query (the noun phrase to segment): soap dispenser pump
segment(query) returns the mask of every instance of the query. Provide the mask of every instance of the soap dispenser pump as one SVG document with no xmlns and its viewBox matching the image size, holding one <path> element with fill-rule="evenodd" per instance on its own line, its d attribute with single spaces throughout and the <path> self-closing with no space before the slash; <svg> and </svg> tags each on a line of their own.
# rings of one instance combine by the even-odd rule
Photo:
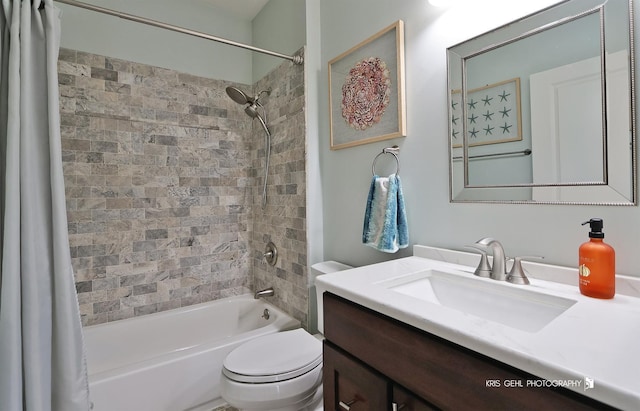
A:
<svg viewBox="0 0 640 411">
<path fill-rule="evenodd" d="M 590 241 L 582 244 L 579 249 L 579 284 L 580 292 L 584 295 L 597 298 L 608 299 L 613 298 L 615 294 L 615 253 L 614 249 L 603 241 L 605 235 L 602 231 L 603 225 L 603 220 L 599 218 L 593 218 L 581 224 L 583 225 L 590 224 L 590 230 L 589 235 Z"/>
</svg>

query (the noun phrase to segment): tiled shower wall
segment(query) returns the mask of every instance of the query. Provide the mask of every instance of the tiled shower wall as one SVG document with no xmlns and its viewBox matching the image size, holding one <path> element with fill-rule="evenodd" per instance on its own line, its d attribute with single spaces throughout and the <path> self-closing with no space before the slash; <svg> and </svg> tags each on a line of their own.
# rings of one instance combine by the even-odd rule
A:
<svg viewBox="0 0 640 411">
<path fill-rule="evenodd" d="M 258 185 L 254 191 L 253 224 L 250 244 L 253 251 L 253 276 L 256 289 L 262 289 L 272 286 L 276 295 L 269 300 L 307 325 L 308 299 L 307 249 L 306 232 L 306 176 L 305 165 L 306 152 L 304 98 L 304 72 L 302 66 L 295 66 L 290 63 L 284 63 L 255 84 L 257 93 L 272 88 L 271 94 L 263 100 L 272 137 L 272 151 L 267 193 L 267 204 L 264 210 L 260 207 L 264 169 L 264 131 L 259 127 L 253 127 L 252 136 L 257 149 L 253 150 L 252 163 Z M 275 267 L 269 266 L 262 257 L 266 245 L 270 240 L 278 247 L 279 257 Z"/>
<path fill-rule="evenodd" d="M 256 126 L 224 92 L 228 82 L 198 77 L 165 69 L 67 49 L 60 52 L 59 69 L 63 154 L 71 252 L 83 324 L 89 325 L 147 314 L 253 291 L 252 261 L 259 255 L 252 248 L 254 220 L 261 215 L 254 213 L 259 171 L 254 168 L 264 154 L 263 146 L 257 142 L 251 128 Z M 278 132 L 288 134 L 289 128 L 298 128 L 285 116 L 276 116 Z M 297 68 L 285 63 L 276 72 L 288 79 L 298 78 Z M 274 103 L 291 101 L 286 95 L 295 90 L 276 85 L 283 99 L 273 98 Z M 289 112 L 289 107 L 269 107 L 278 112 Z M 269 76 L 276 83 L 291 81 Z M 302 320 L 305 312 L 291 312 Z M 252 86 L 232 84 L 248 90 Z M 280 263 L 292 267 L 282 259 Z"/>
</svg>

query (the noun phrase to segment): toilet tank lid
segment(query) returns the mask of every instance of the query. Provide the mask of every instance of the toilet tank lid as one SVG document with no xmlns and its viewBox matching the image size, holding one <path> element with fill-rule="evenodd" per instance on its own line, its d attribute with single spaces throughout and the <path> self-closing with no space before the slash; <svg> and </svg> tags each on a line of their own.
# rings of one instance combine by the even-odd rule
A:
<svg viewBox="0 0 640 411">
<path fill-rule="evenodd" d="M 313 264 L 311 268 L 320 274 L 326 274 L 349 269 L 354 268 L 354 267 L 338 262 L 330 260 L 331 261 L 326 261 Z"/>
</svg>

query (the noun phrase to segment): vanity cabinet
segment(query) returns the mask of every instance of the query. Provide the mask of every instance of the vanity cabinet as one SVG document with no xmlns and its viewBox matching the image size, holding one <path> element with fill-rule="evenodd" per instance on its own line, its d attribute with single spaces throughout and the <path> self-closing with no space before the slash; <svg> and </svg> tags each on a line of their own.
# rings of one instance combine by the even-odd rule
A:
<svg viewBox="0 0 640 411">
<path fill-rule="evenodd" d="M 324 396 L 325 410 L 435 410 L 439 409 L 472 410 L 605 410 L 614 408 L 562 388 L 527 387 L 527 381 L 540 381 L 540 378 L 460 346 L 325 291 L 323 300 L 324 312 Z"/>
</svg>

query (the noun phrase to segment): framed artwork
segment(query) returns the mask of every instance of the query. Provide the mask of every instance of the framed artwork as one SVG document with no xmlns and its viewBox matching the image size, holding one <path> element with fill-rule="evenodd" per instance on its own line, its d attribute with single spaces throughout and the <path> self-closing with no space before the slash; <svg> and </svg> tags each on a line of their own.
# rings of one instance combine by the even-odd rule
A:
<svg viewBox="0 0 640 411">
<path fill-rule="evenodd" d="M 404 82 L 404 27 L 402 19 L 396 22 L 331 60 L 328 64 L 329 81 L 330 147 L 333 150 L 389 139 L 406 135 L 405 87 Z"/>
<path fill-rule="evenodd" d="M 475 146 L 508 142 L 522 140 L 521 102 L 520 95 L 520 78 L 516 78 L 474 89 L 467 92 L 466 107 L 466 126 L 469 146 Z M 453 90 L 451 98 L 451 139 L 454 148 L 461 147 L 464 140 L 463 135 L 463 123 L 462 96 L 460 90 Z"/>
</svg>

